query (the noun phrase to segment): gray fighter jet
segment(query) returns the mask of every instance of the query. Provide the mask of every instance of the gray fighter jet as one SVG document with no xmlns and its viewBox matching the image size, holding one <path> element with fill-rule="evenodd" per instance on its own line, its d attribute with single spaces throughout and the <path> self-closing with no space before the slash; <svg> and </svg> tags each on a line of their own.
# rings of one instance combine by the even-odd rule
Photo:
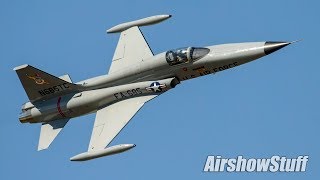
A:
<svg viewBox="0 0 320 180">
<path fill-rule="evenodd" d="M 147 102 L 176 86 L 183 81 L 226 70 L 260 58 L 276 51 L 292 43 L 293 42 L 253 42 L 217 45 L 205 47 L 187 47 L 175 49 L 154 55 L 139 28 L 140 27 L 155 24 L 168 19 L 172 15 L 158 15 L 121 24 L 109 29 L 106 33 L 120 33 L 120 38 L 117 45 L 108 74 L 96 77 L 79 82 L 73 83 L 68 75 L 56 77 L 29 65 L 22 65 L 14 68 L 25 90 L 30 101 L 24 104 L 19 119 L 21 123 L 42 123 L 41 129 L 38 150 L 47 149 L 52 142 L 70 119 L 91 113 L 96 113 L 96 115 L 88 151 L 72 157 L 70 161 L 83 161 L 126 151 L 134 147 L 134 144 L 123 144 L 107 147 L 111 142 L 141 108 Z"/>
</svg>

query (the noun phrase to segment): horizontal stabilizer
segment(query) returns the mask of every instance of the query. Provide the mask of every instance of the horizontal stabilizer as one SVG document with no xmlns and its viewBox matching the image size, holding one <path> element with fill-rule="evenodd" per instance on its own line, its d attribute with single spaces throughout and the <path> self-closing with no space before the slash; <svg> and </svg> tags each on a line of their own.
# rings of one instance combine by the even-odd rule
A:
<svg viewBox="0 0 320 180">
<path fill-rule="evenodd" d="M 39 142 L 38 147 L 38 151 L 42 150 L 47 149 L 60 132 L 69 120 L 70 119 L 60 119 L 62 120 L 57 120 L 46 123 L 43 123 L 41 127 Z"/>
<path fill-rule="evenodd" d="M 59 78 L 70 83 L 72 83 L 71 77 L 67 74 L 64 75 L 60 76 L 59 77 Z"/>
</svg>

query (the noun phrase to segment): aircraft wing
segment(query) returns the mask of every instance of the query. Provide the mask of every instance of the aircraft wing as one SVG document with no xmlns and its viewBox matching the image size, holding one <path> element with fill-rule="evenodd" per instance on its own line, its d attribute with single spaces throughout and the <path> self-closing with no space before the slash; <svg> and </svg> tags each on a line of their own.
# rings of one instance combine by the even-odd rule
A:
<svg viewBox="0 0 320 180">
<path fill-rule="evenodd" d="M 95 151 L 104 149 L 118 134 L 127 124 L 132 118 L 141 108 L 146 102 L 156 97 L 158 95 L 151 95 L 147 96 L 143 96 L 129 99 L 121 101 L 106 107 L 97 111 L 93 129 L 89 146 L 87 151 Z"/>
<path fill-rule="evenodd" d="M 153 54 L 149 46 L 140 30 L 138 26 L 135 26 L 121 32 L 119 40 L 113 57 L 112 63 L 109 70 L 109 74 L 122 69 L 127 66 L 130 66 L 142 61 L 142 60 L 153 56 Z"/>
</svg>

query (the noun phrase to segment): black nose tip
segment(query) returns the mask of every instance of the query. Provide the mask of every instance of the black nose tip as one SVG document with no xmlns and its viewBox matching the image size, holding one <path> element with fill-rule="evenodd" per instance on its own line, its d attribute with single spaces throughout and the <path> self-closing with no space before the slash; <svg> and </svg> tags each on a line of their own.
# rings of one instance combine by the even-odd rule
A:
<svg viewBox="0 0 320 180">
<path fill-rule="evenodd" d="M 265 54 L 267 55 L 272 53 L 292 43 L 288 42 L 279 42 L 267 41 L 266 43 L 265 41 L 264 50 Z"/>
</svg>

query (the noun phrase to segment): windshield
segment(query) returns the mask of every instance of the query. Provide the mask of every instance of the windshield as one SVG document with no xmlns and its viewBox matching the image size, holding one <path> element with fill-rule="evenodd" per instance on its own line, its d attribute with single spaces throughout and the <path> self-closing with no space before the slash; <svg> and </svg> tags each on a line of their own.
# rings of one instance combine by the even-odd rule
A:
<svg viewBox="0 0 320 180">
<path fill-rule="evenodd" d="M 210 52 L 211 51 L 207 48 L 203 48 L 188 47 L 184 48 L 181 48 L 173 50 L 167 51 L 166 54 L 166 61 L 167 61 L 169 65 L 174 65 L 184 63 L 194 62 L 194 61 L 199 59 L 201 58 Z"/>
</svg>

